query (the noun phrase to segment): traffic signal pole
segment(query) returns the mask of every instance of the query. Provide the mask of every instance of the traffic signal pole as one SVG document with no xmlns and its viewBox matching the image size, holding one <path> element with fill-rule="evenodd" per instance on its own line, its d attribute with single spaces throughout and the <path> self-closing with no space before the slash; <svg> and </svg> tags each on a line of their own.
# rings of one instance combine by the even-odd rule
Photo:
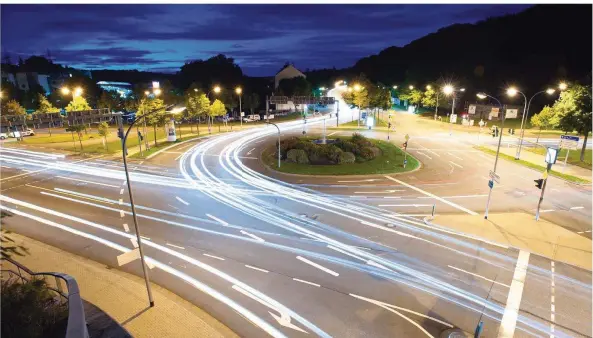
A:
<svg viewBox="0 0 593 338">
<path fill-rule="evenodd" d="M 489 191 L 485 212 L 484 219 L 488 218 L 489 207 L 494 183 L 493 179 L 491 179 L 491 183 L 489 185 Z M 494 174 L 496 174 L 497 163 L 498 161 L 501 143 L 502 137 L 503 132 L 499 132 L 499 137 L 497 149 L 494 166 L 493 171 Z M 505 114 L 502 106 L 499 101 L 495 99 L 499 104 L 502 114 L 501 131 L 503 130 L 505 118 Z"/>
</svg>

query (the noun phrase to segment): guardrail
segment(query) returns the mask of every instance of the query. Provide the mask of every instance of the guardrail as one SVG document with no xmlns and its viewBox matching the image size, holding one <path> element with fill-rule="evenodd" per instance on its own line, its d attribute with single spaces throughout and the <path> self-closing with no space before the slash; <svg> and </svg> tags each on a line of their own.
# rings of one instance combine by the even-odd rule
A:
<svg viewBox="0 0 593 338">
<path fill-rule="evenodd" d="M 68 303 L 68 318 L 65 338 L 89 338 L 82 301 L 80 297 L 78 284 L 72 276 L 63 273 L 53 272 L 47 272 L 35 273 L 17 262 L 7 257 L 0 258 L 1 270 L 1 276 L 3 280 L 8 275 L 17 277 L 23 282 L 27 281 L 33 278 L 42 278 L 46 283 L 47 287 L 62 299 Z"/>
</svg>

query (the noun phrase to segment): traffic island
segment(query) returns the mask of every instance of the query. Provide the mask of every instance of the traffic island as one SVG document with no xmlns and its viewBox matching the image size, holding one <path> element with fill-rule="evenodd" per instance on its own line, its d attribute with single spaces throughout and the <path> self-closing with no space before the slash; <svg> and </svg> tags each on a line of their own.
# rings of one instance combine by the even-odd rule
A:
<svg viewBox="0 0 593 338">
<path fill-rule="evenodd" d="M 481 215 L 439 215 L 430 221 L 427 217 L 424 221 L 428 226 L 450 230 L 482 240 L 531 252 L 558 261 L 570 264 L 591 271 L 592 263 L 592 240 L 581 236 L 554 223 L 542 219 L 535 221 L 534 215 L 520 212 L 513 213 L 490 213 L 487 220 Z"/>
<path fill-rule="evenodd" d="M 420 166 L 419 161 L 393 144 L 380 140 L 368 139 L 361 135 L 355 134 L 349 138 L 328 139 L 324 145 L 319 138 L 309 137 L 291 138 L 282 141 L 280 149 L 281 160 L 278 168 L 278 152 L 277 143 L 265 149 L 262 153 L 262 162 L 269 168 L 284 173 L 307 175 L 366 175 L 402 173 L 417 170 Z"/>
</svg>

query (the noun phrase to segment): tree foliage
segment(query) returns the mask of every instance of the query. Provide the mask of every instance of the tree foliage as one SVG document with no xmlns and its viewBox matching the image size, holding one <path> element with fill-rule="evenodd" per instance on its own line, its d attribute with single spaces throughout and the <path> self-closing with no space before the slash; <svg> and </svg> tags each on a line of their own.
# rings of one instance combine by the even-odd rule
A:
<svg viewBox="0 0 593 338">
<path fill-rule="evenodd" d="M 77 95 L 79 96 L 75 96 L 65 109 L 66 109 L 67 112 L 77 111 L 90 110 L 92 109 L 84 97 Z"/>
<path fill-rule="evenodd" d="M 207 115 L 209 111 L 210 107 L 210 102 L 205 93 L 195 92 L 186 96 L 186 112 L 188 117 L 192 119 L 200 118 Z"/>
<path fill-rule="evenodd" d="M 418 106 L 422 101 L 423 97 L 423 93 L 419 90 L 418 89 L 414 89 L 410 91 L 409 96 L 409 100 L 410 104 Z"/>
<path fill-rule="evenodd" d="M 58 108 L 53 106 L 46 97 L 45 95 L 41 94 L 39 94 L 39 98 L 38 99 L 39 105 L 35 113 L 53 113 L 58 112 L 61 110 Z"/>
<path fill-rule="evenodd" d="M 23 115 L 27 114 L 25 108 L 20 105 L 16 100 L 13 99 L 9 101 L 6 104 L 5 108 L 7 113 L 6 115 Z"/>
<path fill-rule="evenodd" d="M 422 106 L 427 107 L 435 107 L 437 103 L 436 100 L 436 93 L 434 89 L 430 88 L 425 91 L 421 100 L 421 102 Z"/>
<path fill-rule="evenodd" d="M 243 101 L 242 103 L 243 107 L 249 109 L 250 112 L 253 113 L 253 111 L 259 107 L 260 101 L 259 95 L 256 93 L 252 93 L 243 97 Z"/>
<path fill-rule="evenodd" d="M 98 133 L 103 139 L 103 144 L 106 149 L 108 149 L 108 146 L 106 142 L 106 139 L 109 134 L 109 126 L 107 122 L 101 122 L 98 127 Z"/>
<path fill-rule="evenodd" d="M 277 95 L 284 96 L 307 96 L 312 95 L 312 86 L 310 82 L 309 83 L 305 77 L 297 77 L 286 79 L 282 79 L 279 83 L 277 90 Z"/>
<path fill-rule="evenodd" d="M 106 108 L 111 111 L 120 110 L 124 108 L 124 101 L 119 94 L 120 93 L 109 91 L 102 91 L 101 95 L 97 102 L 97 108 Z"/>
<path fill-rule="evenodd" d="M 226 114 L 226 110 L 225 106 L 220 100 L 216 99 L 209 108 L 208 113 L 208 115 L 212 118 L 213 118 L 217 116 L 223 116 Z"/>
<path fill-rule="evenodd" d="M 562 92 L 559 98 L 554 104 L 552 108 L 554 112 L 558 115 L 558 127 L 565 132 L 571 132 L 575 131 L 579 134 L 584 136 L 584 140 L 581 152 L 580 161 L 584 161 L 586 146 L 588 135 L 592 129 L 592 99 L 591 86 L 584 86 L 577 84 L 573 84 L 566 90 Z"/>
<path fill-rule="evenodd" d="M 86 131 L 86 125 L 82 124 L 78 125 L 72 125 L 68 127 L 65 129 L 67 132 L 76 133 L 78 137 L 79 142 L 81 149 L 81 153 L 83 152 L 82 137 L 82 133 Z"/>
<path fill-rule="evenodd" d="M 531 117 L 531 124 L 541 129 L 553 129 L 557 127 L 559 122 L 559 117 L 552 107 L 546 105 L 541 112 Z"/>
</svg>

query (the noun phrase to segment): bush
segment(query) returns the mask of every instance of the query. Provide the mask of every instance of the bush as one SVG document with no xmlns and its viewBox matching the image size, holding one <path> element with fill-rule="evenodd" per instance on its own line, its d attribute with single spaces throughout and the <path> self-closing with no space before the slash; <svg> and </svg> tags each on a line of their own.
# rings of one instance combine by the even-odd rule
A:
<svg viewBox="0 0 593 338">
<path fill-rule="evenodd" d="M 325 147 L 324 147 L 326 155 L 329 160 L 334 163 L 338 163 L 339 161 L 339 155 L 344 151 L 335 145 L 330 145 Z"/>
<path fill-rule="evenodd" d="M 337 163 L 342 164 L 354 163 L 356 158 L 355 159 L 355 155 L 351 152 L 342 152 L 338 154 L 338 159 Z"/>
<path fill-rule="evenodd" d="M 341 140 L 337 140 L 334 144 L 342 150 L 342 151 L 347 152 L 355 152 L 357 149 L 357 145 L 352 142 L 343 140 L 339 139 Z"/>
<path fill-rule="evenodd" d="M 367 161 L 372 159 L 375 158 L 375 155 L 371 147 L 365 147 L 361 148 L 358 154 L 358 156 L 362 158 L 363 160 L 367 160 Z"/>
<path fill-rule="evenodd" d="M 24 283 L 19 283 L 15 277 L 2 281 L 1 288 L 1 311 L 2 315 L 1 328 L 1 337 L 64 337 L 67 324 L 68 310 L 66 303 L 60 303 L 54 295 L 48 288 L 44 280 L 36 279 L 32 279 Z"/>
<path fill-rule="evenodd" d="M 314 144 L 312 144 L 309 148 L 307 152 L 307 154 L 309 157 L 310 162 L 314 164 L 326 164 L 330 161 L 329 160 L 326 155 L 325 147 L 320 145 Z"/>
<path fill-rule="evenodd" d="M 287 152 L 287 161 L 290 162 L 302 164 L 306 164 L 310 162 L 309 161 L 307 154 L 304 150 L 300 149 L 292 149 Z"/>
<path fill-rule="evenodd" d="M 354 133 L 351 138 L 351 142 L 357 145 L 358 148 L 369 147 L 373 146 L 372 142 L 362 135 L 357 133 Z"/>
<path fill-rule="evenodd" d="M 369 148 L 373 151 L 374 157 L 374 158 L 381 155 L 382 153 L 381 149 L 377 147 L 373 146 Z"/>
</svg>

